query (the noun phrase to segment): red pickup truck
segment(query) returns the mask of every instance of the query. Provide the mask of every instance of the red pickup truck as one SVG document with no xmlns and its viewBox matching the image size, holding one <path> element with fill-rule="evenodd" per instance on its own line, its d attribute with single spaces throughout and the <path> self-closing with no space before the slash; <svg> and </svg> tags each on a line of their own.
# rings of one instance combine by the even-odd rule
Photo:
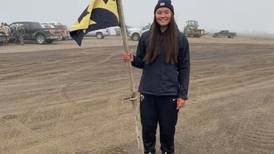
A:
<svg viewBox="0 0 274 154">
<path fill-rule="evenodd" d="M 69 31 L 67 27 L 67 26 L 57 22 L 53 22 L 55 23 L 42 23 L 42 25 L 47 25 L 49 27 L 54 28 L 57 32 L 58 33 L 60 41 L 61 40 L 65 40 L 69 39 Z"/>
</svg>

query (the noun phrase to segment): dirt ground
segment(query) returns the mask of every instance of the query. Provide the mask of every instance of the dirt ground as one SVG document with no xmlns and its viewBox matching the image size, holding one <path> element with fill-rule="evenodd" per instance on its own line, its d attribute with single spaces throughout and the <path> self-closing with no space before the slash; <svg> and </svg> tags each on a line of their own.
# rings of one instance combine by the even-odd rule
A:
<svg viewBox="0 0 274 154">
<path fill-rule="evenodd" d="M 86 39 L 80 49 L 73 41 L 57 42 L 51 45 L 41 45 L 27 44 L 23 46 L 12 45 L 6 46 L 0 46 L 0 154 L 6 154 L 137 154 L 137 146 L 135 132 L 134 111 L 131 104 L 122 100 L 130 94 L 127 67 L 119 58 L 123 50 L 120 38 L 108 38 L 104 40 Z M 184 109 L 179 112 L 179 118 L 176 133 L 176 154 L 274 154 L 274 39 L 243 38 L 225 39 L 202 38 L 200 39 L 190 39 L 191 55 L 191 64 L 190 99 Z M 134 69 L 135 81 L 138 86 L 141 70 Z M 135 50 L 136 42 L 130 42 L 131 48 Z M 159 143 L 157 143 L 157 149 L 159 154 Z"/>
</svg>

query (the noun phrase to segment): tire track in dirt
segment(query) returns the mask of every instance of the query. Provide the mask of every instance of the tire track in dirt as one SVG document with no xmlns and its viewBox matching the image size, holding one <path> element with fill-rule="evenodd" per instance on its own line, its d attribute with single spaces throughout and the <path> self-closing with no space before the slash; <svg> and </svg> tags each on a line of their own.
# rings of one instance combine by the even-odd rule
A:
<svg viewBox="0 0 274 154">
<path fill-rule="evenodd" d="M 204 99 L 210 98 L 211 93 L 216 93 L 216 96 L 220 94 L 219 92 L 221 92 L 224 96 L 226 92 L 228 95 L 231 90 L 234 94 L 235 92 L 232 91 L 239 89 L 245 90 L 243 88 L 249 89 L 250 85 L 255 85 L 261 82 L 266 82 L 269 80 L 271 86 L 271 81 L 274 77 L 274 65 L 269 66 L 250 69 L 246 69 L 239 72 L 233 72 L 232 73 L 230 69 L 227 69 L 225 74 L 215 75 L 198 75 L 193 79 L 191 79 L 191 90 L 195 90 L 196 92 L 195 94 L 191 94 L 193 99 L 191 100 L 199 100 L 203 95 L 208 97 Z M 223 65 L 219 65 L 220 68 Z M 214 82 L 214 84 L 211 83 Z"/>
<path fill-rule="evenodd" d="M 110 47 L 93 50 L 87 49 L 75 52 L 75 49 L 39 54 L 29 53 L 30 57 L 34 54 L 33 58 L 38 57 L 37 63 L 20 68 L 19 73 L 30 72 L 25 76 L 18 76 L 2 84 L 9 88 L 9 92 L 5 92 L 5 87 L 0 90 L 0 99 L 4 98 L 3 107 L 8 106 L 21 112 L 11 112 L 7 115 L 0 118 L 0 133 L 10 129 L 5 137 L 7 141 L 0 145 L 7 147 L 4 151 L 0 151 L 4 153 L 31 154 L 74 154 L 83 153 L 87 154 L 134 153 L 136 149 L 136 142 L 133 118 L 129 105 L 121 105 L 123 97 L 128 88 L 124 83 L 128 74 L 121 75 L 117 73 L 125 73 L 124 68 L 116 60 L 116 54 L 110 51 L 115 49 Z M 200 59 L 194 59 L 193 75 L 196 75 L 192 83 L 191 93 L 196 93 L 201 95 L 192 95 L 190 102 L 181 114 L 184 121 L 181 128 L 177 129 L 176 148 L 178 153 L 203 153 L 207 154 L 218 153 L 233 153 L 237 154 L 250 153 L 258 154 L 262 153 L 269 154 L 272 149 L 273 135 L 273 112 L 272 97 L 264 97 L 265 92 L 270 96 L 274 88 L 273 57 L 268 50 L 260 46 L 253 50 L 249 51 L 252 47 L 244 45 L 221 45 L 216 48 L 214 44 L 206 45 L 206 51 L 203 43 L 202 48 L 193 52 L 194 57 L 201 49 Z M 17 61 L 22 54 L 7 63 L 17 63 L 4 70 L 9 71 L 17 70 L 19 65 L 33 62 L 31 58 L 24 57 L 25 61 Z M 1 122 L 13 120 L 14 124 L 9 126 Z M 19 133 L 16 128 L 25 128 Z M 117 50 L 123 49 L 117 46 Z M 100 64 L 103 60 L 105 63 Z"/>
<path fill-rule="evenodd" d="M 248 89 L 260 89 L 265 88 L 274 87 L 274 79 L 270 80 L 263 80 L 259 82 L 247 85 L 248 86 L 242 87 L 232 88 L 227 90 L 223 90 L 223 89 L 220 91 L 213 92 L 209 94 L 204 95 L 200 95 L 198 99 L 197 97 L 196 103 L 199 102 L 209 101 L 209 100 L 223 97 L 235 94 L 246 91 Z"/>
<path fill-rule="evenodd" d="M 82 72 L 86 70 L 92 71 L 92 69 L 96 66 L 98 66 L 108 62 L 109 61 L 115 56 L 120 53 L 113 52 L 112 54 L 108 55 L 104 59 L 99 61 L 99 62 L 94 63 L 91 65 L 85 66 L 87 67 L 82 67 L 68 74 L 66 78 L 63 80 L 68 80 L 66 79 L 74 75 L 75 74 L 80 75 L 76 73 L 78 73 Z M 76 102 L 72 100 L 67 93 L 67 92 L 69 88 L 78 84 L 77 80 L 76 82 L 74 82 L 66 84 L 60 88 L 60 93 L 62 97 L 66 100 L 71 103 L 72 103 Z"/>
<path fill-rule="evenodd" d="M 68 79 L 75 74 L 85 70 L 85 69 L 89 69 L 96 65 L 102 64 L 110 60 L 117 53 L 113 52 L 110 55 L 108 49 L 114 49 L 109 47 L 105 50 L 99 50 L 102 48 L 96 48 L 96 50 L 91 52 L 90 53 L 89 49 L 80 50 L 80 53 L 73 54 L 72 56 L 67 56 L 62 59 L 55 58 L 57 59 L 51 62 L 51 58 L 47 58 L 48 61 L 43 60 L 39 63 L 40 62 L 34 62 L 26 60 L 22 62 L 18 61 L 21 62 L 14 67 L 13 72 L 17 72 L 13 79 L 9 76 L 3 78 L 8 80 L 3 80 L 3 84 L 7 85 L 11 89 L 17 86 L 21 85 L 25 85 L 25 83 L 17 83 L 15 82 L 17 78 L 23 78 L 22 76 L 29 75 L 24 78 L 30 78 L 35 77 L 36 80 L 40 76 L 45 78 L 44 83 L 48 82 L 51 85 L 59 81 L 69 82 Z M 43 91 L 47 91 L 51 89 L 41 89 L 41 87 L 46 87 L 43 85 L 37 85 L 33 84 L 31 90 L 26 89 L 22 89 L 17 95 L 23 95 L 31 93 L 37 93 L 37 91 Z M 65 69 L 69 68 L 71 64 L 66 64 L 68 60 L 78 65 L 74 66 L 73 65 L 74 70 L 68 73 L 65 73 Z M 62 89 L 67 89 L 71 85 L 77 84 L 77 80 L 76 83 L 64 83 L 64 85 L 60 86 L 60 90 L 62 93 Z M 12 93 L 12 89 L 10 92 L 6 91 L 2 96 L 7 97 Z M 50 53 L 44 53 L 54 58 L 55 51 Z M 90 66 L 89 63 L 97 59 L 98 62 Z M 53 76 L 54 73 L 60 72 L 60 68 L 62 69 L 61 71 L 62 75 L 56 74 L 58 75 Z M 57 51 L 58 55 L 63 55 L 58 52 L 67 52 L 67 50 L 62 51 Z M 58 64 L 59 63 L 63 65 L 67 65 L 64 69 Z M 82 58 L 82 52 L 84 52 L 86 58 Z M 102 60 L 102 56 L 106 56 L 106 58 Z M 89 64 L 85 67 L 81 64 Z M 12 59 L 15 59 L 19 56 L 16 56 Z M 29 56 L 25 56 L 24 55 L 25 59 Z M 39 57 L 45 57 L 44 55 Z M 36 73 L 30 73 L 34 71 Z M 31 106 L 31 103 L 27 104 Z M 94 56 L 94 51 L 96 53 Z M 54 89 L 59 89 L 53 87 Z M 63 97 L 62 95 L 61 93 L 61 97 Z M 12 103 L 15 105 L 17 104 Z M 27 61 L 27 63 L 24 62 Z M 76 66 L 79 65 L 81 66 Z M 68 99 L 68 94 L 67 97 Z"/>
<path fill-rule="evenodd" d="M 274 66 L 268 66 L 266 67 L 258 68 L 254 68 L 251 70 L 242 70 L 242 71 L 238 73 L 234 73 L 229 75 L 230 78 L 241 78 L 239 79 L 244 80 L 244 78 L 250 76 L 250 75 L 254 75 L 254 71 L 257 74 L 261 72 L 262 73 L 266 71 L 268 72 L 272 72 L 274 76 Z M 216 80 L 224 78 L 224 77 L 228 75 L 219 75 L 217 76 L 212 76 L 202 77 L 200 76 L 196 79 L 192 79 L 191 81 L 192 83 L 201 82 L 205 81 L 208 82 L 211 80 Z M 216 66 L 215 67 L 213 70 L 219 69 L 223 69 L 224 66 L 220 65 Z M 226 69 L 226 70 L 230 71 L 227 69 Z"/>
<path fill-rule="evenodd" d="M 43 107 L 43 110 L 38 111 L 36 110 L 28 110 L 26 114 L 20 115 L 19 113 L 19 117 L 22 119 L 26 119 L 19 122 L 20 124 L 25 126 L 28 130 L 27 132 L 31 131 L 32 132 L 36 132 L 32 130 L 32 128 L 39 127 L 44 127 L 48 125 L 46 121 L 51 121 L 52 124 L 52 120 L 62 120 L 59 118 L 65 118 L 61 116 L 65 116 L 67 118 L 71 116 L 69 115 L 74 113 L 69 108 L 70 112 L 64 112 L 57 114 L 59 115 L 51 114 L 55 112 L 47 112 L 48 109 L 53 107 L 57 107 L 63 104 L 59 102 L 55 104 L 50 103 L 52 104 Z M 81 67 L 75 71 L 72 72 L 66 75 L 66 77 L 61 79 L 65 80 L 76 74 L 82 72 L 86 70 L 90 70 L 93 66 L 100 65 L 107 62 L 117 54 L 114 52 L 106 57 L 105 59 L 101 60 L 103 58 L 98 58 L 100 61 L 92 65 L 88 65 L 87 67 Z M 59 89 L 59 93 L 61 93 L 62 97 L 66 97 L 68 101 L 69 97 L 67 93 L 66 94 L 67 89 L 71 86 L 77 86 L 78 82 L 73 82 L 73 83 L 62 86 L 60 90 Z M 37 73 L 41 72 L 45 70 L 48 70 L 44 63 L 40 65 L 44 67 L 39 67 Z M 28 145 L 22 144 L 15 149 L 24 149 L 24 147 L 28 147 L 26 146 Z M 99 97 L 106 94 L 111 94 L 114 92 L 112 91 L 108 91 L 110 92 L 105 92 L 105 94 L 95 94 L 99 96 Z M 31 138 L 36 138 L 33 136 L 40 136 L 38 134 L 29 136 Z M 20 65 L 22 71 L 25 71 L 23 67 L 26 66 Z M 85 62 L 81 61 L 81 63 L 87 63 L 90 61 L 88 60 Z M 39 126 L 39 123 L 43 124 L 45 126 Z M 94 97 L 93 101 L 99 98 L 95 97 Z M 52 66 L 52 63 L 47 64 Z M 21 76 L 15 76 L 19 78 Z M 8 77 L 6 78 L 10 79 L 12 78 Z M 30 117 L 38 117 L 36 118 L 32 118 Z M 23 74 L 27 74 L 26 72 Z M 121 90 L 115 89 L 119 91 Z M 29 65 L 25 65 L 27 66 L 29 66 Z M 70 102 L 73 103 L 73 101 Z M 65 107 L 68 108 L 68 106 Z M 23 132 L 26 133 L 26 132 L 27 131 Z M 88 100 L 91 101 L 93 100 Z M 35 145 L 37 144 L 32 144 Z"/>
<path fill-rule="evenodd" d="M 242 145 L 247 152 L 259 154 L 259 153 L 266 154 L 273 154 L 274 152 L 274 119 L 273 114 L 269 114 L 265 112 L 254 112 L 252 118 L 249 118 L 245 125 L 247 125 L 243 131 L 242 129 L 241 135 L 240 139 L 242 143 Z M 274 107 L 273 104 L 272 107 Z"/>
<path fill-rule="evenodd" d="M 21 75 L 30 74 L 30 72 L 33 76 L 36 75 L 36 72 L 50 71 L 53 69 L 57 69 L 54 67 L 58 66 L 58 63 L 62 65 L 66 65 L 69 63 L 71 63 L 71 59 L 73 59 L 72 62 L 80 63 L 83 61 L 83 57 L 86 58 L 81 54 L 88 55 L 85 53 L 91 53 L 86 51 L 91 49 L 78 49 L 81 50 L 74 53 L 68 49 L 66 50 L 61 50 L 57 52 L 53 51 L 49 51 L 45 52 L 41 51 L 39 52 L 30 53 L 18 54 L 13 53 L 9 61 L 4 62 L 8 64 L 5 64 L 9 66 L 7 71 L 2 73 L 6 75 L 6 78 L 8 78 L 8 74 L 6 73 L 16 73 L 17 76 L 20 76 L 21 71 L 24 73 Z M 19 56 L 20 55 L 24 58 L 22 58 L 15 63 L 9 63 L 13 60 L 17 60 Z M 96 55 L 94 55 L 94 59 L 98 58 L 99 60 L 100 58 L 101 57 L 96 57 Z M 93 57 L 89 57 L 91 58 L 87 60 L 93 60 Z M 96 50 L 100 49 L 101 48 L 96 48 Z M 30 58 L 34 58 L 32 59 L 30 61 Z"/>
<path fill-rule="evenodd" d="M 71 122 L 67 121 L 67 122 L 63 124 L 64 130 L 62 134 L 55 135 L 50 137 L 47 137 L 46 140 L 40 140 L 36 142 L 33 146 L 27 148 L 22 146 L 22 149 L 16 149 L 22 153 L 21 154 L 35 151 L 35 149 L 40 149 L 44 147 L 50 147 L 56 144 L 60 145 L 68 147 L 64 144 L 72 142 L 78 142 L 78 140 L 98 138 L 100 135 L 100 138 L 96 141 L 100 143 L 103 142 L 104 138 L 108 138 L 109 135 L 114 136 L 107 132 L 112 132 L 119 129 L 119 125 L 115 124 L 116 120 L 123 121 L 124 118 L 115 116 L 115 121 L 107 120 L 105 119 L 114 119 L 113 115 L 109 115 L 111 108 L 101 108 L 100 106 L 96 106 L 97 110 L 93 112 L 89 113 L 83 113 L 76 115 L 73 112 L 74 116 L 75 116 Z M 114 144 L 106 147 L 101 145 L 91 144 L 95 142 L 91 142 L 90 147 L 93 150 L 85 150 L 85 148 L 80 148 L 81 146 L 78 147 L 76 151 L 88 151 L 92 153 L 97 152 L 105 152 L 108 154 L 109 150 L 113 149 L 118 153 L 124 150 L 120 148 Z M 95 117 L 99 113 L 107 113 L 103 116 L 101 116 L 91 121 L 89 117 Z M 101 102 L 101 107 L 106 105 Z M 81 124 L 81 127 L 77 127 L 78 124 Z M 103 109 L 100 112 L 99 108 Z M 99 133 L 93 133 L 93 131 L 97 132 Z M 118 132 L 121 133 L 122 129 Z M 126 111 L 124 114 L 128 114 Z M 66 128 L 70 126 L 72 128 Z M 57 127 L 53 129 L 58 129 Z M 98 128 L 98 124 L 100 127 Z M 71 150 L 71 152 L 75 150 Z M 117 98 L 114 99 L 117 100 Z M 118 114 L 121 115 L 121 113 Z M 61 149 L 56 149 L 59 150 Z"/>
</svg>

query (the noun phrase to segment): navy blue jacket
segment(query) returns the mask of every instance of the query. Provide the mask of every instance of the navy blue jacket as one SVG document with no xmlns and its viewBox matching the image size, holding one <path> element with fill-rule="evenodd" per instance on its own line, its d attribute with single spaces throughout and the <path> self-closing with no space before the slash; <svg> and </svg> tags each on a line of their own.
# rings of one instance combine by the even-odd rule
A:
<svg viewBox="0 0 274 154">
<path fill-rule="evenodd" d="M 165 57 L 163 49 L 164 48 L 160 48 L 158 52 L 160 53 L 154 61 L 150 64 L 146 64 L 143 60 L 146 54 L 147 47 L 148 45 L 150 32 L 148 31 L 143 34 L 140 39 L 137 48 L 136 55 L 133 59 L 132 64 L 135 67 L 143 69 L 143 71 L 139 87 L 139 92 L 142 93 L 158 96 L 170 95 L 177 96 L 187 101 L 188 97 L 188 91 L 190 68 L 190 62 L 189 45 L 188 41 L 184 35 L 180 32 L 179 40 L 178 45 L 179 43 L 179 48 L 177 54 L 178 63 L 174 64 L 169 64 L 165 62 Z"/>
</svg>

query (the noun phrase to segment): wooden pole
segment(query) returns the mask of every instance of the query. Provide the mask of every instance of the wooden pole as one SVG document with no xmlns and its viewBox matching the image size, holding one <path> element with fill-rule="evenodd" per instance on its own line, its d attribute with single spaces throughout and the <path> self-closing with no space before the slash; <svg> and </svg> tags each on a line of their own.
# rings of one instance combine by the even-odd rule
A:
<svg viewBox="0 0 274 154">
<path fill-rule="evenodd" d="M 144 153 L 143 146 L 143 144 L 141 134 L 140 114 L 140 105 L 137 100 L 137 93 L 134 81 L 133 73 L 132 68 L 131 62 L 127 62 L 129 74 L 130 80 L 130 84 L 131 96 L 128 100 L 132 102 L 135 112 L 135 117 L 136 131 L 138 147 L 139 152 L 142 154 Z M 129 51 L 128 40 L 127 36 L 127 32 L 124 18 L 124 14 L 123 9 L 122 0 L 117 0 L 118 7 L 119 19 L 121 31 L 121 33 L 123 41 L 124 50 L 125 52 Z"/>
</svg>

